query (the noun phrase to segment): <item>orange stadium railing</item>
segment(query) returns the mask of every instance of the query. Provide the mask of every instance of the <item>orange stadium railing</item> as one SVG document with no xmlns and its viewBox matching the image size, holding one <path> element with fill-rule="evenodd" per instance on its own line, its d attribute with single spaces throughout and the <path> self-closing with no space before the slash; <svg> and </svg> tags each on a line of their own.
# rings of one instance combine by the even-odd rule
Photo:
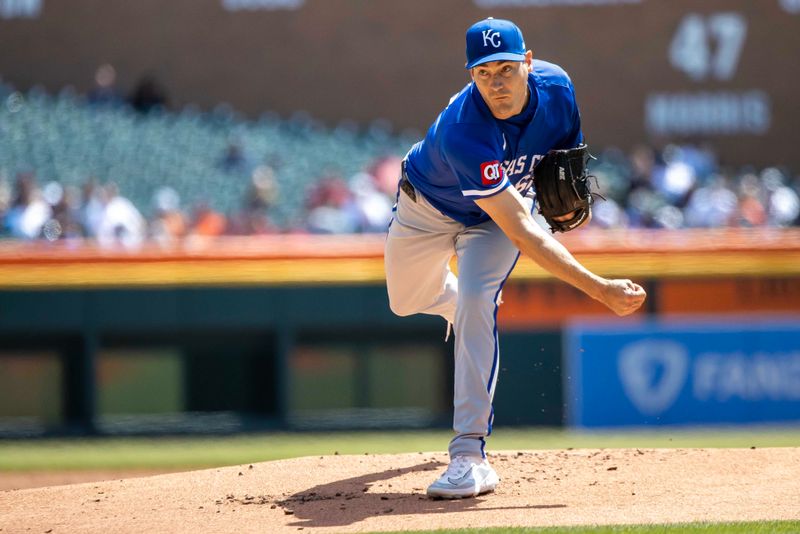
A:
<svg viewBox="0 0 800 534">
<path fill-rule="evenodd" d="M 185 239 L 167 247 L 150 243 L 135 249 L 101 248 L 89 241 L 0 241 L 0 288 L 48 288 L 221 285 L 338 284 L 376 284 L 384 281 L 382 256 L 384 235 L 335 235 L 325 236 L 297 234 L 206 239 Z M 800 229 L 759 228 L 755 229 L 627 230 L 584 230 L 558 237 L 585 266 L 601 275 L 655 278 L 704 278 L 720 276 L 743 277 L 800 275 Z M 552 276 L 530 260 L 522 258 L 511 279 L 546 280 Z"/>
</svg>

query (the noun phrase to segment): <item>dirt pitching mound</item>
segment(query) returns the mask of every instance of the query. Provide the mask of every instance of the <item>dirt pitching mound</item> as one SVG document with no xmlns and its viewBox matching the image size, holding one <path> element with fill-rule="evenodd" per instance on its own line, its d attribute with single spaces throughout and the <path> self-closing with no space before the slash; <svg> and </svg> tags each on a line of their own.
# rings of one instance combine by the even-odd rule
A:
<svg viewBox="0 0 800 534">
<path fill-rule="evenodd" d="M 771 448 L 767 449 L 642 449 L 497 452 L 489 456 L 502 481 L 496 492 L 473 499 L 451 501 L 431 500 L 424 496 L 425 487 L 445 468 L 447 456 L 433 453 L 311 457 L 149 477 L 0 492 L 0 533 L 24 532 L 57 533 L 76 532 L 185 532 L 195 534 L 215 532 L 348 532 L 479 527 L 662 523 L 705 521 L 800 520 L 800 448 Z"/>
</svg>

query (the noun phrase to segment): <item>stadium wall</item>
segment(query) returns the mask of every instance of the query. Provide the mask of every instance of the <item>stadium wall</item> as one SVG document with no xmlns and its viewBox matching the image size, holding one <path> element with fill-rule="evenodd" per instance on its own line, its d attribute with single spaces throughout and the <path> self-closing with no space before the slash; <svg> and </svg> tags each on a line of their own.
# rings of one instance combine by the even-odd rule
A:
<svg viewBox="0 0 800 534">
<path fill-rule="evenodd" d="M 225 239 L 186 249 L 105 250 L 65 243 L 4 243 L 0 250 L 0 364 L 5 368 L 0 396 L 0 433 L 33 435 L 44 432 L 213 432 L 276 428 L 416 427 L 448 426 L 452 388 L 452 340 L 445 344 L 442 320 L 429 316 L 395 317 L 389 312 L 382 272 L 382 236 L 278 236 L 266 238 Z M 661 319 L 676 314 L 702 314 L 720 321 L 769 313 L 800 314 L 800 231 L 770 229 L 668 232 L 584 233 L 564 238 L 581 261 L 606 276 L 628 275 L 648 287 L 648 306 L 631 319 L 613 321 L 631 330 L 644 318 Z M 547 275 L 531 262 L 521 262 L 505 289 L 499 317 L 503 353 L 496 404 L 497 424 L 559 425 L 564 423 L 565 372 L 562 368 L 562 330 L 578 319 L 613 319 L 603 307 Z"/>
</svg>

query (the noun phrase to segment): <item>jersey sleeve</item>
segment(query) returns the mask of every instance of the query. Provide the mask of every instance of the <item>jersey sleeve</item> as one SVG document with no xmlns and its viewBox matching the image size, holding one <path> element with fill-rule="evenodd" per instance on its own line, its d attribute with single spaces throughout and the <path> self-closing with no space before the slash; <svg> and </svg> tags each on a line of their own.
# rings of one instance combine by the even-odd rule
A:
<svg viewBox="0 0 800 534">
<path fill-rule="evenodd" d="M 449 127 L 442 139 L 442 157 L 457 178 L 464 197 L 475 199 L 492 196 L 502 191 L 510 185 L 503 166 L 503 135 L 498 131 L 484 125 L 460 125 Z"/>
</svg>

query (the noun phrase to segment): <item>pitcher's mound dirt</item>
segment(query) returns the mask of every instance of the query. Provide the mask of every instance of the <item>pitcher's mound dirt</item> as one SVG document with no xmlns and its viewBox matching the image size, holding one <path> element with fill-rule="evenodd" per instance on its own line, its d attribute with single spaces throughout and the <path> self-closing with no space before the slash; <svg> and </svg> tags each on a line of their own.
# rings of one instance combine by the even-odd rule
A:
<svg viewBox="0 0 800 534">
<path fill-rule="evenodd" d="M 185 532 L 195 534 L 215 532 L 346 532 L 506 526 L 666 523 L 706 521 L 800 520 L 800 448 L 772 448 L 768 449 L 645 449 L 545 451 L 506 451 L 489 455 L 502 481 L 496 492 L 478 498 L 452 501 L 430 500 L 423 495 L 426 487 L 445 468 L 446 455 L 433 453 L 312 457 L 140 478 L 0 492 L 0 533 L 135 532 Z"/>
</svg>

